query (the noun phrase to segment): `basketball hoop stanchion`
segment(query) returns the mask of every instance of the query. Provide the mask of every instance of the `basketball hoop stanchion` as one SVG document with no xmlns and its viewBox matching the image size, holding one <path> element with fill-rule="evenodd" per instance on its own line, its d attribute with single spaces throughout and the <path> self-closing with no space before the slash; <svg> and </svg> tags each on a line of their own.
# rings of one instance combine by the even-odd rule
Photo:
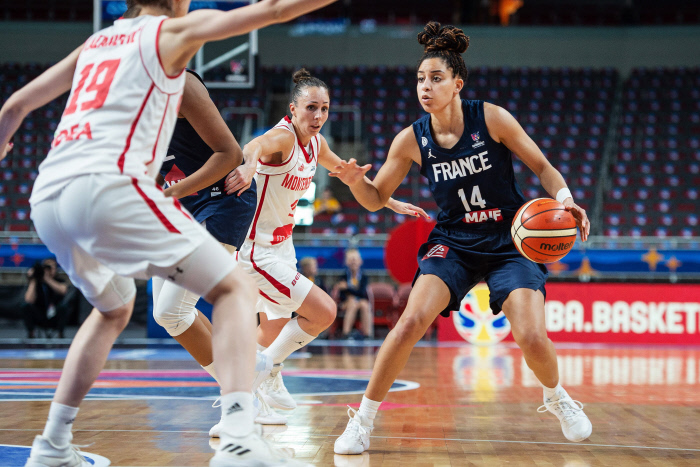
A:
<svg viewBox="0 0 700 467">
<path fill-rule="evenodd" d="M 258 65 L 258 30 L 249 32 L 247 42 L 237 44 L 228 51 L 206 62 L 205 51 L 211 47 L 208 43 L 201 47 L 195 56 L 193 69 L 203 78 L 207 87 L 212 88 L 241 89 L 252 89 L 255 85 L 256 69 Z M 93 0 L 93 33 L 103 29 L 103 22 L 113 22 L 122 16 L 127 9 L 125 0 Z M 200 9 L 216 9 L 227 11 L 245 6 L 256 2 L 259 0 L 225 0 L 203 1 L 192 0 L 189 11 Z M 222 81 L 208 79 L 206 72 L 228 62 L 230 66 L 230 74 Z M 237 62 L 232 59 L 247 54 Z M 240 39 L 230 39 L 231 40 L 240 42 Z"/>
</svg>

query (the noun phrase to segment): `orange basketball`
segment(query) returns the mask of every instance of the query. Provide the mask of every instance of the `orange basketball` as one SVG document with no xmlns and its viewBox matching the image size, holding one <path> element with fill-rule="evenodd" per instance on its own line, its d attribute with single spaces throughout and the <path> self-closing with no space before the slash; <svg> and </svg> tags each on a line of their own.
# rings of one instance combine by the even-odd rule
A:
<svg viewBox="0 0 700 467">
<path fill-rule="evenodd" d="M 575 220 L 572 214 L 568 212 L 562 204 L 555 200 L 547 198 L 540 198 L 529 201 L 520 208 L 514 217 L 511 229 L 513 241 L 519 252 L 526 258 L 537 263 L 549 263 L 558 261 L 569 253 L 575 242 L 577 230 Z"/>
</svg>

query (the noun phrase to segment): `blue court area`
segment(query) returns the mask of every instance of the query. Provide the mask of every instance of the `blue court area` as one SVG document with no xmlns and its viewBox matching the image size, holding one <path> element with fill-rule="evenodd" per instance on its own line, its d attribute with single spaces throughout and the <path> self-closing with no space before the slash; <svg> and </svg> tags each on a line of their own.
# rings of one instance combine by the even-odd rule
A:
<svg viewBox="0 0 700 467">
<path fill-rule="evenodd" d="M 178 345 L 166 346 L 131 349 L 113 349 L 110 353 L 108 359 L 113 360 L 138 361 L 142 360 L 151 361 L 193 361 L 192 357 L 188 352 Z M 15 360 L 65 360 L 68 351 L 68 348 L 54 349 L 33 349 L 21 348 L 19 349 L 0 349 L 0 359 Z M 296 359 L 307 358 L 311 355 L 306 352 L 296 352 L 287 359 Z"/>
<path fill-rule="evenodd" d="M 90 400 L 214 400 L 219 394 L 219 388 L 215 381 L 203 371 L 195 370 L 107 370 L 102 373 L 85 399 Z M 285 384 L 291 394 L 298 396 L 320 396 L 354 394 L 363 394 L 370 378 L 336 371 L 315 370 L 308 373 L 296 370 L 285 374 Z M 58 370 L 0 370 L 0 400 L 51 400 L 60 375 Z M 392 387 L 392 391 L 410 390 L 419 387 L 416 383 L 405 381 L 396 381 Z"/>
<path fill-rule="evenodd" d="M 30 454 L 30 447 L 26 446 L 0 445 L 0 467 L 16 467 L 24 465 Z M 83 452 L 83 456 L 89 464 L 95 467 L 105 467 L 109 465 L 108 459 L 94 454 Z"/>
</svg>

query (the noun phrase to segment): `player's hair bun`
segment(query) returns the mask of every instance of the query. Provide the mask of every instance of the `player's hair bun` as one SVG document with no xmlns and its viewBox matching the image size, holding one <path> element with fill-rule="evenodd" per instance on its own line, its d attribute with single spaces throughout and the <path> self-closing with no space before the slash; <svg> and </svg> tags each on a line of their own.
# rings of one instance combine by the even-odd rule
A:
<svg viewBox="0 0 700 467">
<path fill-rule="evenodd" d="M 417 37 L 419 43 L 424 46 L 424 53 L 444 51 L 455 52 L 460 54 L 465 53 L 469 46 L 469 37 L 460 29 L 454 26 L 449 25 L 444 27 L 438 22 L 431 21 L 427 23 L 422 32 L 419 33 Z"/>
<path fill-rule="evenodd" d="M 305 68 L 301 68 L 303 69 L 298 70 L 293 73 L 292 78 L 294 84 L 297 84 L 303 81 L 312 79 L 313 78 L 311 74 Z"/>
</svg>

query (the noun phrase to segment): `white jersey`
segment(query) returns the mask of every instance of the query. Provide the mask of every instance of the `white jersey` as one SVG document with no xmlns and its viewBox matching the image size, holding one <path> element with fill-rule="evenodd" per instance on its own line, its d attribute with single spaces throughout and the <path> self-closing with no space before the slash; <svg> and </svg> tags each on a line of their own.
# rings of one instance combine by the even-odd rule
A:
<svg viewBox="0 0 700 467">
<path fill-rule="evenodd" d="M 289 156 L 280 164 L 266 164 L 259 161 L 256 174 L 257 192 L 258 199 L 256 213 L 248 234 L 248 240 L 267 246 L 278 245 L 290 239 L 295 224 L 294 219 L 295 210 L 298 202 L 310 185 L 316 170 L 320 145 L 320 136 L 313 137 L 306 148 L 302 146 L 299 140 L 289 117 L 285 117 L 272 129 L 282 129 L 292 132 L 297 140 Z"/>
<path fill-rule="evenodd" d="M 136 18 L 117 20 L 113 25 L 91 36 L 85 43 L 77 61 L 71 92 L 47 158 L 40 166 L 30 201 L 35 204 L 59 192 L 75 177 L 97 173 L 120 174 L 136 179 L 148 176 L 154 178 L 162 163 L 175 126 L 185 81 L 185 73 L 169 77 L 163 68 L 158 49 L 158 38 L 162 24 L 168 17 L 141 16 Z"/>
</svg>

